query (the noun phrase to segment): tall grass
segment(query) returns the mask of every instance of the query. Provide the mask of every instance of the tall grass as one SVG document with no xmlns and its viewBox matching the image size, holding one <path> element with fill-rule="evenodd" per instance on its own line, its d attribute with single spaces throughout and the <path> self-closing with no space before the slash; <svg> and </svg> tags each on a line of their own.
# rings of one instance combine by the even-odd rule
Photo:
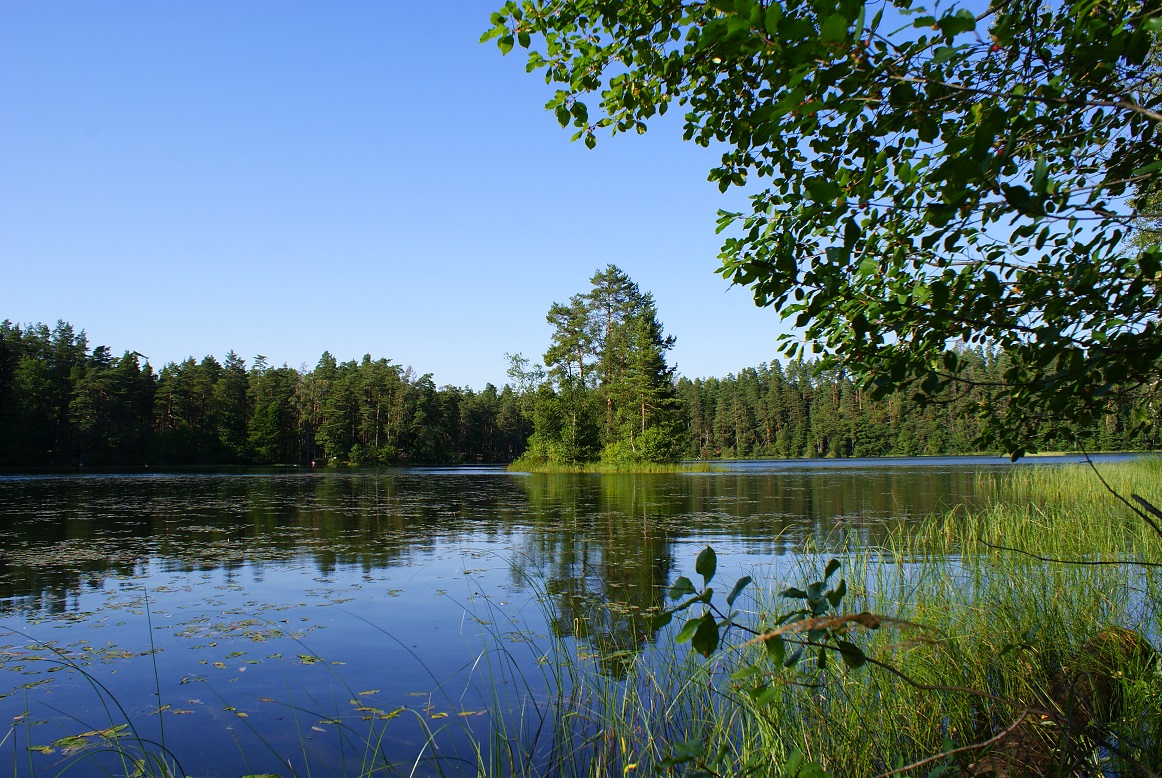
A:
<svg viewBox="0 0 1162 778">
<path fill-rule="evenodd" d="M 669 756 L 689 751 L 696 741 L 706 754 L 724 754 L 711 770 L 720 774 L 778 774 L 779 766 L 796 750 L 837 776 L 878 775 L 948 750 L 985 742 L 1019 719 L 1025 706 L 1043 705 L 1064 668 L 1072 665 L 1094 637 L 1111 626 L 1135 630 L 1157 645 L 1162 629 L 1162 594 L 1156 570 L 1136 563 L 1162 564 L 1162 539 L 1108 492 L 1087 467 L 1035 468 L 982 478 L 978 485 L 985 498 L 975 510 L 958 509 L 897 529 L 882 547 L 840 549 L 849 591 L 843 608 L 895 617 L 918 626 L 864 632 L 853 638 L 876 663 L 851 671 L 835 660 L 824 670 L 796 674 L 767 663 L 761 647 L 740 636 L 708 662 L 663 637 L 657 650 L 641 656 L 626 681 L 612 682 L 594 675 L 574 674 L 585 687 L 571 693 L 578 706 L 565 715 L 584 720 L 588 736 L 575 751 L 576 774 L 648 773 Z M 1130 758 L 1140 765 L 1162 765 L 1162 686 L 1156 668 L 1143 678 L 1126 677 L 1125 711 L 1111 726 L 1114 748 L 1097 749 L 1091 757 L 1093 774 L 1131 774 Z M 741 620 L 760 625 L 792 607 L 778 593 L 782 583 L 816 580 L 831 553 L 805 547 L 803 553 L 754 574 L 769 584 L 752 594 Z M 1148 461 L 1101 467 L 1106 480 L 1123 494 L 1138 493 L 1155 502 L 1162 496 L 1162 465 Z M 757 677 L 733 682 L 731 673 L 751 665 L 760 668 L 759 678 L 779 691 L 760 705 L 750 694 Z M 962 767 L 981 756 L 978 750 L 963 752 Z M 903 774 L 926 775 L 932 763 Z"/>
<path fill-rule="evenodd" d="M 354 754 L 343 770 L 350 775 L 644 776 L 652 774 L 670 758 L 690 754 L 712 774 L 778 775 L 792 752 L 799 752 L 837 776 L 871 776 L 886 773 L 942 752 L 987 741 L 1019 719 L 1025 706 L 1041 704 L 1062 673 L 1095 636 L 1112 625 L 1138 632 L 1157 645 L 1162 634 L 1162 587 L 1156 569 L 1138 563 L 1162 565 L 1162 538 L 1106 491 L 1092 471 L 1083 467 L 1031 467 L 977 479 L 978 503 L 896 527 L 880 547 L 806 547 L 751 573 L 761 584 L 737 602 L 740 622 L 760 630 L 795 606 L 779 593 L 785 586 L 818 579 L 829 557 L 839 557 L 848 587 L 843 610 L 887 615 L 909 624 L 856 633 L 852 638 L 874 662 L 852 671 L 835 659 L 825 669 L 787 670 L 775 667 L 748 634 L 734 630 L 724 648 L 707 661 L 663 632 L 619 674 L 610 674 L 575 639 L 486 636 L 473 673 L 491 712 L 475 729 L 470 719 L 418 720 L 426 737 L 414 761 L 402 762 L 387 757 L 381 743 L 399 710 L 384 713 L 382 726 L 344 732 Z M 1125 677 L 1125 708 L 1112 727 L 1117 751 L 1097 749 L 1092 757 L 1094 774 L 1131 774 L 1128 757 L 1144 765 L 1162 765 L 1162 684 L 1155 668 L 1152 675 Z M 1162 464 L 1150 461 L 1101 466 L 1104 477 L 1119 492 L 1162 503 Z M 153 774 L 181 773 L 162 747 L 150 766 L 136 749 L 115 748 L 127 774 L 142 767 Z M 469 746 L 447 749 L 440 726 L 467 735 Z M 758 701 L 753 693 L 760 680 L 776 691 Z M 927 775 L 932 763 L 902 774 Z M 757 667 L 757 674 L 741 678 L 736 671 Z M 961 766 L 980 756 L 969 750 Z M 492 609 L 482 616 L 501 623 Z"/>
<path fill-rule="evenodd" d="M 518 459 L 507 466 L 510 472 L 578 474 L 630 473 L 635 474 L 694 473 L 707 473 L 722 470 L 724 466 L 706 462 L 644 463 L 613 463 L 601 462 L 579 463 L 554 463 L 531 459 Z"/>
</svg>

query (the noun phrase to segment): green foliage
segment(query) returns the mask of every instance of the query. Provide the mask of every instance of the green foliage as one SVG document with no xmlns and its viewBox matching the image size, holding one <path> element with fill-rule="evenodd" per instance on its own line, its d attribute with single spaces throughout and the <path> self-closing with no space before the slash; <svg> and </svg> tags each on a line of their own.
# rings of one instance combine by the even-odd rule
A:
<svg viewBox="0 0 1162 778">
<path fill-rule="evenodd" d="M 663 334 L 652 299 L 614 268 L 598 273 L 590 327 L 609 333 L 591 340 L 609 347 L 584 357 L 588 386 L 562 372 L 553 384 L 522 355 L 508 355 L 513 386 L 472 389 L 443 386 L 381 358 L 340 362 L 326 351 L 312 371 L 271 366 L 260 356 L 251 367 L 233 351 L 221 362 L 211 356 L 167 364 L 157 372 L 134 351 L 115 359 L 103 345 L 90 349 L 85 336 L 65 323 L 21 327 L 0 321 L 0 463 L 6 466 L 85 465 L 341 464 L 375 466 L 409 462 L 512 461 L 523 455 L 525 467 L 568 467 L 599 460 L 614 470 L 656 466 L 679 458 L 826 457 L 974 453 L 983 424 L 972 409 L 1003 400 L 993 385 L 1009 364 L 1006 355 L 973 348 L 957 351 L 961 373 L 975 385 L 964 392 L 951 386 L 923 408 L 901 391 L 877 400 L 842 368 L 823 368 L 811 361 L 764 364 L 727 377 L 676 381 L 663 355 L 672 341 Z M 1067 439 L 1039 427 L 1039 446 L 1066 449 L 1079 442 L 1088 450 L 1153 450 L 1159 448 L 1157 406 L 1112 395 L 1096 424 L 1076 427 Z"/>
<path fill-rule="evenodd" d="M 0 466 L 58 465 L 321 464 L 383 465 L 403 462 L 510 461 L 521 453 L 532 426 L 525 410 L 530 398 L 507 386 L 501 391 L 489 384 L 481 391 L 435 386 L 430 375 L 417 375 L 384 359 L 340 362 L 325 352 L 312 372 L 270 366 L 264 356 L 256 357 L 250 368 L 232 351 L 222 364 L 212 356 L 164 365 L 158 373 L 134 351 L 116 360 L 103 345 L 89 350 L 85 334 L 60 321 L 51 331 L 46 325 L 19 326 L 0 321 Z"/>
<path fill-rule="evenodd" d="M 849 639 L 853 626 L 878 630 L 880 619 L 867 612 L 851 615 L 841 615 L 841 606 L 848 589 L 844 579 L 829 589 L 828 583 L 841 566 L 834 558 L 827 563 L 822 579 L 809 584 L 804 590 L 792 587 L 782 590 L 780 597 L 803 603 L 775 619 L 771 629 L 757 630 L 737 620 L 743 614 L 732 606 L 753 582 L 751 575 L 737 579 L 726 599 L 726 612 L 713 605 L 714 590 L 709 586 L 717 571 L 717 555 L 709 545 L 697 555 L 695 570 L 702 578 L 703 588 L 698 591 L 688 577 L 679 577 L 668 591 L 669 598 L 678 604 L 659 612 L 653 622 L 657 630 L 669 624 L 673 617 L 699 605 L 699 613 L 687 619 L 673 638 L 678 644 L 689 643 L 694 650 L 708 659 L 726 645 L 727 632 L 733 628 L 755 635 L 750 642 L 763 644 L 765 652 L 741 663 L 730 677 L 755 706 L 767 706 L 780 697 L 787 683 L 808 686 L 819 686 L 819 679 L 811 677 L 826 670 L 830 654 L 837 654 L 849 671 L 862 667 L 868 659 L 861 648 Z M 725 745 L 713 753 L 698 739 L 674 745 L 671 754 L 662 763 L 663 767 L 691 766 L 695 775 L 719 775 L 731 770 L 730 753 Z M 789 776 L 830 776 L 819 763 L 806 761 L 797 749 L 789 754 L 781 774 Z M 743 768 L 742 774 L 766 774 L 770 766 L 758 758 Z M 809 669 L 803 659 L 809 655 L 815 659 Z M 802 677 L 787 679 L 789 673 Z"/>
<path fill-rule="evenodd" d="M 808 552 L 796 566 L 811 583 L 763 593 L 748 577 L 738 580 L 720 611 L 709 588 L 717 567 L 712 549 L 703 549 L 694 564 L 704 588 L 680 576 L 667 592 L 674 604 L 655 620 L 661 626 L 683 611 L 695 613 L 674 636 L 715 661 L 705 663 L 707 678 L 684 683 L 696 686 L 727 674 L 730 682 L 716 687 L 729 700 L 712 720 L 667 749 L 665 763 L 699 775 L 872 775 L 918 763 L 911 775 L 1020 774 L 1139 775 L 1141 765 L 1157 765 L 1162 744 L 1156 641 L 1162 601 L 1156 581 L 1135 564 L 1157 565 L 1162 541 L 1144 520 L 1113 500 L 1090 469 L 1079 467 L 1029 468 L 978 477 L 979 503 L 902 526 L 879 548 L 860 547 L 843 557 L 848 577 L 835 582 L 841 563 Z M 1103 467 L 1103 475 L 1117 490 L 1157 499 L 1159 462 L 1148 460 Z M 719 627 L 719 642 L 694 645 L 694 636 L 711 620 Z M 685 702 L 668 699 L 667 711 L 681 710 Z M 745 641 L 729 640 L 728 631 L 747 635 Z"/>
<path fill-rule="evenodd" d="M 1156 242 L 1135 248 L 1126 241 L 1144 192 L 1162 176 L 1162 96 L 1150 52 L 1162 23 L 1160 3 L 1026 0 L 996 4 L 980 16 L 961 7 L 925 9 L 900 0 L 876 7 L 853 0 L 784 3 L 630 0 L 625 2 L 509 0 L 493 17 L 483 40 L 494 39 L 503 53 L 526 47 L 528 67 L 559 88 L 546 106 L 592 148 L 599 130 L 645 132 L 648 121 L 677 104 L 685 109 L 684 138 L 725 152 L 709 176 L 719 187 L 750 186 L 750 213 L 721 213 L 719 229 L 726 233 L 720 272 L 796 323 L 825 368 L 843 367 L 877 398 L 901 390 L 928 402 L 949 386 L 972 383 L 961 373 L 957 347 L 985 345 L 1003 352 L 1008 361 L 998 380 L 1002 399 L 976 409 L 985 420 L 979 444 L 1021 455 L 1047 424 L 1062 439 L 1100 417 L 1111 394 L 1149 389 L 1162 365 L 1162 332 L 1157 321 L 1162 250 Z M 792 358 L 805 355 L 806 344 L 788 335 L 782 347 Z"/>
<path fill-rule="evenodd" d="M 763 364 L 722 378 L 680 379 L 675 389 L 684 421 L 680 456 L 687 458 L 828 458 L 996 453 L 978 443 L 987 422 L 976 414 L 983 403 L 1003 403 L 1003 394 L 995 385 L 1008 364 L 1005 355 L 967 348 L 957 352 L 961 370 L 973 386 L 952 386 L 934 396 L 935 401 L 921 406 L 903 391 L 877 399 L 850 374 L 840 368 L 824 368 L 812 361 Z M 1088 451 L 1155 450 L 1159 444 L 1158 405 L 1124 396 L 1107 398 L 1103 413 L 1094 423 L 1072 427 L 1069 437 L 1056 435 L 1049 424 L 1034 427 L 1038 449 L 1067 452 L 1079 445 Z"/>
<path fill-rule="evenodd" d="M 665 354 L 673 345 L 675 339 L 664 335 L 652 295 L 643 292 L 625 273 L 612 264 L 592 276 L 590 292 L 572 296 L 568 305 L 553 303 L 546 318 L 554 328 L 551 345 L 543 357 L 553 384 L 543 384 L 537 392 L 534 410 L 534 433 L 529 442 L 529 456 L 533 460 L 559 464 L 592 461 L 600 453 L 601 461 L 612 464 L 673 462 L 679 449 L 673 368 L 666 364 Z M 512 375 L 527 380 L 522 357 L 512 359 Z"/>
<path fill-rule="evenodd" d="M 600 461 L 611 464 L 662 463 L 674 461 L 678 456 L 680 435 L 673 425 L 648 427 L 639 433 L 635 430 L 628 430 L 625 437 L 606 444 L 601 453 Z"/>
</svg>

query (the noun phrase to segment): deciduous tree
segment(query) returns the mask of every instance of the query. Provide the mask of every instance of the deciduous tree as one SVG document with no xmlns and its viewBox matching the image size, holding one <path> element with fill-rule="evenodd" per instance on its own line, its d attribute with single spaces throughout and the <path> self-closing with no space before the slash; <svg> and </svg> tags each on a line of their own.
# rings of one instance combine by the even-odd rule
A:
<svg viewBox="0 0 1162 778">
<path fill-rule="evenodd" d="M 1103 415 L 1113 394 L 1153 387 L 1162 365 L 1159 275 L 1162 253 L 1156 241 L 1136 246 L 1125 239 L 1162 170 L 1162 100 L 1149 56 L 1162 22 L 1160 0 L 998 0 L 980 14 L 961 6 L 929 11 L 904 0 L 866 3 L 855 0 L 510 0 L 493 18 L 485 39 L 495 39 L 503 53 L 519 46 L 529 49 L 528 66 L 559 88 L 547 107 L 591 148 L 601 130 L 644 132 L 650 119 L 678 105 L 685 110 L 684 138 L 724 151 L 709 177 L 721 187 L 747 186 L 752 197 L 747 213 L 723 213 L 722 275 L 752 289 L 757 304 L 773 306 L 800 328 L 782 347 L 794 358 L 810 343 L 823 368 L 842 366 L 879 397 L 903 388 L 928 401 L 965 379 L 962 346 L 983 344 L 1003 350 L 1008 361 L 996 380 L 1001 400 L 977 408 L 987 420 L 982 441 L 1018 455 L 1036 443 L 1036 431 L 1050 429 L 1059 439 Z"/>
</svg>

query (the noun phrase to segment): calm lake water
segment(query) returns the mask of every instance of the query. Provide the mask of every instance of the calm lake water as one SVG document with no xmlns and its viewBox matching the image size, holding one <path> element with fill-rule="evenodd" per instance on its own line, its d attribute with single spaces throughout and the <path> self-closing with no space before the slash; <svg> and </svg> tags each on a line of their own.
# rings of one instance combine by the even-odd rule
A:
<svg viewBox="0 0 1162 778">
<path fill-rule="evenodd" d="M 909 519 L 971 500 L 977 473 L 1075 460 L 1047 457 L 1013 465 L 998 458 L 727 463 L 720 472 L 674 475 L 526 475 L 489 467 L 335 471 L 140 472 L 0 475 L 0 757 L 18 775 L 125 773 L 125 768 L 92 732 L 126 724 L 120 742 L 172 755 L 186 775 L 352 775 L 374 762 L 392 764 L 400 774 L 475 774 L 473 740 L 485 741 L 496 725 L 517 736 L 550 707 L 551 650 L 555 644 L 594 658 L 597 670 L 616 680 L 625 660 L 661 641 L 635 614 L 663 603 L 665 589 L 708 543 L 718 550 L 720 577 L 730 579 L 756 568 L 774 572 L 808 543 L 874 545 Z M 545 746 L 527 735 L 531 759 L 542 758 Z"/>
</svg>

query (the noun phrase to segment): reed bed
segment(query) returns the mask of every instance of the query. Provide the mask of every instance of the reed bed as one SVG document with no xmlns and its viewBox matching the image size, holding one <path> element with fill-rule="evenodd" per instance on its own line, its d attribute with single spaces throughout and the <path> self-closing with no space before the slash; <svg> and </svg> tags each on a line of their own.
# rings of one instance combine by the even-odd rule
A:
<svg viewBox="0 0 1162 778">
<path fill-rule="evenodd" d="M 725 469 L 723 465 L 707 462 L 635 463 L 613 463 L 601 462 L 579 463 L 553 463 L 536 460 L 527 460 L 519 459 L 508 465 L 507 469 L 512 472 L 563 474 L 606 474 L 617 473 L 640 474 L 697 473 L 708 473 Z"/>
<path fill-rule="evenodd" d="M 829 559 L 838 558 L 847 587 L 841 611 L 889 616 L 878 630 L 856 629 L 848 636 L 871 660 L 851 670 L 835 654 L 823 669 L 811 658 L 788 670 L 775 665 L 748 629 L 731 629 L 722 648 L 707 660 L 672 639 L 681 616 L 637 654 L 573 639 L 525 637 L 514 643 L 485 635 L 473 680 L 490 696 L 488 725 L 472 729 L 467 719 L 431 726 L 419 719 L 427 740 L 414 760 L 389 760 L 380 746 L 400 708 L 369 732 L 350 731 L 352 761 L 343 765 L 345 775 L 645 776 L 669 769 L 684 775 L 913 776 L 969 774 L 988 754 L 976 747 L 1013 728 L 1046 702 L 1062 675 L 1110 628 L 1128 630 L 1157 647 L 1162 636 L 1162 537 L 1106 488 L 1090 468 L 1079 467 L 1025 467 L 1002 475 L 981 475 L 976 483 L 977 503 L 896 527 L 879 547 L 810 545 L 750 573 L 758 583 L 735 602 L 738 623 L 760 632 L 798 604 L 780 592 L 819 579 Z M 1157 665 L 1125 667 L 1117 682 L 1121 705 L 1101 732 L 1106 742 L 1064 773 L 1112 776 L 1157 773 L 1162 765 L 1162 676 Z M 1101 467 L 1101 475 L 1118 494 L 1162 504 L 1162 463 L 1148 459 Z M 140 758 L 153 744 L 135 736 L 107 747 L 119 762 L 109 774 L 181 775 L 161 743 L 153 760 Z M 470 745 L 448 749 L 446 734 L 462 727 Z M 499 624 L 499 613 L 481 614 Z M 733 582 L 716 580 L 720 592 Z M 619 654 L 610 672 L 610 652 Z M 797 761 L 810 767 L 789 770 Z"/>
<path fill-rule="evenodd" d="M 1046 701 L 1063 673 L 1110 627 L 1131 630 L 1156 647 L 1162 634 L 1162 593 L 1155 565 L 1162 565 L 1162 538 L 1106 489 L 1087 467 L 1029 467 L 1001 476 L 981 476 L 978 486 L 983 499 L 974 510 L 959 508 L 898 529 L 880 548 L 803 549 L 799 555 L 753 574 L 767 584 L 741 600 L 741 622 L 758 627 L 794 606 L 778 593 L 785 585 L 817 580 L 828 557 L 839 557 L 849 590 L 842 609 L 890 616 L 908 624 L 855 633 L 853 638 L 874 662 L 852 671 L 836 660 L 820 671 L 805 661 L 798 672 L 777 669 L 748 635 L 736 630 L 728 646 L 707 661 L 662 635 L 656 649 L 641 656 L 623 681 L 573 669 L 572 705 L 557 712 L 571 723 L 560 734 L 583 732 L 560 775 L 648 774 L 671 757 L 694 754 L 681 767 L 711 775 L 778 775 L 795 754 L 836 776 L 880 776 L 953 749 L 966 749 L 899 774 L 920 776 L 943 764 L 949 775 L 967 770 L 988 752 L 973 746 L 990 740 Z M 1125 668 L 1120 691 L 1124 704 L 1103 733 L 1108 745 L 1094 748 L 1070 774 L 1130 775 L 1162 766 L 1162 679 L 1156 666 Z M 1162 503 L 1162 468 L 1156 460 L 1101 466 L 1102 476 L 1120 494 Z M 753 696 L 757 681 L 778 690 L 758 703 Z M 730 676 L 752 666 L 759 673 L 736 681 Z"/>
</svg>

